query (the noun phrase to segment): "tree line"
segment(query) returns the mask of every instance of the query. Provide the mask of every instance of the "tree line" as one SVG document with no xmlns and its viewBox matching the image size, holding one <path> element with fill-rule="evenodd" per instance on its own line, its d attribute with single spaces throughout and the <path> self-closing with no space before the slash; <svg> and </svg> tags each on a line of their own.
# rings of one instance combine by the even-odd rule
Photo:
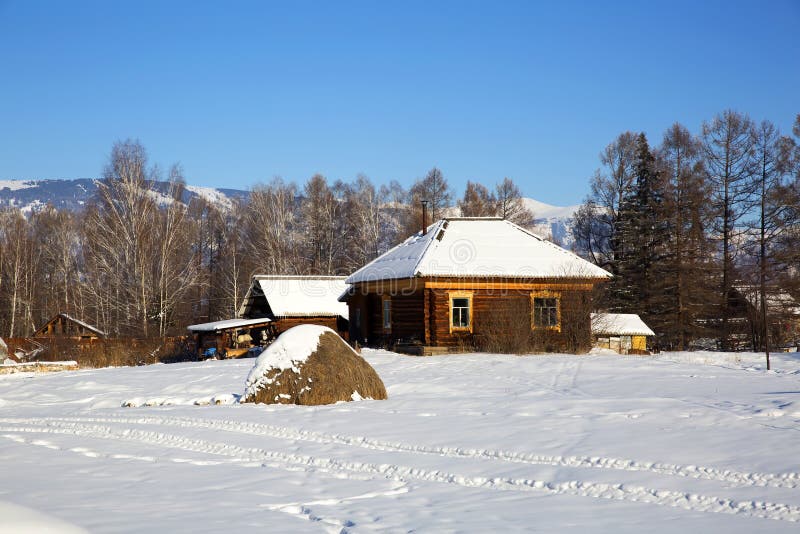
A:
<svg viewBox="0 0 800 534">
<path fill-rule="evenodd" d="M 518 186 L 506 177 L 492 187 L 470 181 L 459 199 L 441 171 L 435 167 L 406 190 L 397 180 L 378 187 L 363 174 L 349 182 L 314 175 L 301 185 L 278 178 L 253 187 L 247 199 L 234 201 L 230 208 L 197 196 L 187 202 L 182 168 L 174 165 L 165 176 L 150 163 L 140 142 L 128 140 L 114 144 L 96 194 L 81 214 L 46 206 L 25 215 L 15 207 L 0 211 L 0 336 L 27 336 L 56 313 L 67 312 L 116 336 L 146 337 L 184 334 L 186 324 L 235 317 L 253 273 L 348 275 L 421 228 L 423 200 L 429 206 L 429 223 L 443 216 L 499 216 L 529 227 L 534 215 L 525 208 Z M 623 132 L 600 155 L 601 167 L 590 180 L 590 193 L 573 220 L 575 251 L 615 275 L 598 304 L 599 310 L 639 313 L 657 333 L 660 348 L 687 349 L 702 340 L 713 340 L 724 350 L 741 344 L 743 332 L 752 346 L 767 350 L 780 334 L 769 331 L 780 313 L 781 295 L 800 295 L 800 115 L 786 136 L 767 120 L 757 124 L 744 114 L 728 110 L 704 123 L 696 135 L 676 122 L 653 148 L 643 133 Z M 748 293 L 757 308 L 743 325 L 735 294 Z M 167 181 L 168 195 L 156 193 L 153 183 Z"/>
<path fill-rule="evenodd" d="M 441 171 L 435 167 L 407 190 L 395 180 L 379 187 L 363 174 L 350 182 L 314 175 L 301 186 L 278 178 L 253 187 L 247 200 L 236 200 L 230 208 L 197 196 L 185 203 L 185 180 L 181 168 L 175 164 L 165 176 L 149 162 L 145 148 L 137 141 L 128 140 L 114 144 L 95 195 L 81 214 L 46 206 L 27 215 L 12 207 L 0 212 L 0 336 L 27 336 L 57 313 L 66 313 L 90 323 L 113 336 L 156 337 L 185 334 L 185 325 L 234 317 L 249 286 L 252 274 L 295 274 L 348 275 L 421 228 L 423 199 L 429 204 L 429 223 L 445 215 L 500 216 L 530 226 L 534 216 L 524 207 L 519 189 L 508 177 L 491 189 L 470 181 L 463 198 L 458 200 Z M 154 184 L 166 181 L 169 185 L 166 196 L 155 191 Z"/>
<path fill-rule="evenodd" d="M 769 351 L 771 338 L 781 334 L 771 331 L 782 312 L 781 303 L 792 305 L 786 295 L 800 296 L 800 114 L 796 118 L 792 132 L 784 136 L 770 121 L 755 122 L 745 114 L 728 110 L 703 123 L 698 135 L 677 122 L 664 133 L 659 145 L 651 148 L 645 133 L 623 132 L 600 153 L 601 167 L 591 180 L 591 192 L 576 215 L 574 230 L 577 245 L 591 260 L 615 275 L 603 299 L 611 311 L 638 313 L 657 332 L 659 344 L 665 348 L 685 349 L 700 339 L 714 339 L 722 350 L 737 347 L 744 337 L 753 348 Z M 755 312 L 743 324 L 739 307 L 742 294 L 755 302 Z"/>
</svg>

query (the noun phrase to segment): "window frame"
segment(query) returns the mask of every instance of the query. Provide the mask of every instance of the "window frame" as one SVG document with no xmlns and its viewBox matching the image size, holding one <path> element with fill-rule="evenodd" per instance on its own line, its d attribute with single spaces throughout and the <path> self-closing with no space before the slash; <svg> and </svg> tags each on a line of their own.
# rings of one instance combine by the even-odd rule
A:
<svg viewBox="0 0 800 534">
<path fill-rule="evenodd" d="M 462 333 L 466 332 L 473 333 L 474 320 L 473 292 L 460 291 L 448 292 L 449 313 L 448 315 L 449 329 L 450 333 Z M 454 316 L 454 299 L 466 299 L 468 302 L 468 324 L 466 327 L 462 326 L 456 326 L 453 324 Z M 464 308 L 459 305 L 459 309 Z"/>
<path fill-rule="evenodd" d="M 541 331 L 546 330 L 560 332 L 561 330 L 562 319 L 561 314 L 561 293 L 556 291 L 535 291 L 531 293 L 531 329 Z M 556 325 L 540 325 L 536 324 L 536 299 L 555 299 L 556 319 Z"/>
<path fill-rule="evenodd" d="M 382 299 L 382 309 L 381 313 L 382 319 L 382 326 L 384 333 L 391 333 L 392 329 L 391 327 L 392 321 L 392 307 L 391 296 L 387 295 L 383 295 L 381 301 Z"/>
</svg>

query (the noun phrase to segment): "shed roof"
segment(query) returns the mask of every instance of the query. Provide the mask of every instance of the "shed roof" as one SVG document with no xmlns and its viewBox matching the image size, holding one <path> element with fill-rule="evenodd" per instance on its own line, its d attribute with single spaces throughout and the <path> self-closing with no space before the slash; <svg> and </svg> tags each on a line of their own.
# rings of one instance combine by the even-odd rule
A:
<svg viewBox="0 0 800 534">
<path fill-rule="evenodd" d="M 592 334 L 619 335 L 631 335 L 654 336 L 655 334 L 644 322 L 637 314 L 603 313 L 591 313 Z"/>
<path fill-rule="evenodd" d="M 257 324 L 262 324 L 271 322 L 271 320 L 267 318 L 259 318 L 257 319 L 231 319 L 193 325 L 189 325 L 187 329 L 194 332 L 211 332 L 251 326 Z"/>
<path fill-rule="evenodd" d="M 107 333 L 85 322 L 75 318 L 65 313 L 58 313 L 37 330 L 35 333 L 44 332 L 49 324 L 56 321 L 59 317 L 101 337 L 107 336 Z"/>
<path fill-rule="evenodd" d="M 347 304 L 338 301 L 338 297 L 349 288 L 344 276 L 294 276 L 272 275 L 256 275 L 245 299 L 246 304 L 255 286 L 262 292 L 267 301 L 274 317 L 335 316 L 349 317 Z M 239 315 L 244 313 L 244 303 Z"/>
<path fill-rule="evenodd" d="M 610 273 L 570 252 L 506 220 L 498 218 L 445 218 L 429 226 L 426 233 L 419 232 L 355 272 L 346 281 L 351 284 L 363 282 L 407 278 L 421 276 L 466 277 L 563 278 L 581 278 L 606 279 L 611 277 Z"/>
</svg>

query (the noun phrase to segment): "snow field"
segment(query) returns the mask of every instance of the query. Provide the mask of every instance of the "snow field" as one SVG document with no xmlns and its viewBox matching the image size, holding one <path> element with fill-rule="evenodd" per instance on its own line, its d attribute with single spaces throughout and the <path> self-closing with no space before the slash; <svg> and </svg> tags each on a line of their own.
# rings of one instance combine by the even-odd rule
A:
<svg viewBox="0 0 800 534">
<path fill-rule="evenodd" d="M 797 430 L 800 426 L 800 362 L 789 355 L 776 356 L 775 372 L 764 372 L 758 355 L 667 354 L 654 358 L 560 355 L 520 357 L 481 354 L 418 358 L 365 350 L 364 355 L 386 382 L 390 399 L 316 407 L 236 405 L 253 360 L 226 361 L 4 377 L 0 381 L 0 462 L 0 499 L 44 512 L 94 532 L 128 532 L 146 529 L 209 531 L 244 527 L 270 531 L 520 531 L 546 529 L 629 532 L 690 530 L 710 532 L 796 531 L 800 516 Z M 193 405 L 189 400 L 227 398 L 231 404 Z M 178 399 L 185 403 L 131 403 L 133 399 Z"/>
</svg>

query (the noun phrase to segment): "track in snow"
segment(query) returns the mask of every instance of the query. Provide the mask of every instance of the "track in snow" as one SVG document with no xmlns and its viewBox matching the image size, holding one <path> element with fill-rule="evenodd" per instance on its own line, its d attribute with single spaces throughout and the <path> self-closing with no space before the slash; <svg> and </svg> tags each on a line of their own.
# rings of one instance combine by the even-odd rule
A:
<svg viewBox="0 0 800 534">
<path fill-rule="evenodd" d="M 43 424 L 67 428 L 86 423 L 167 426 L 181 428 L 201 428 L 225 431 L 235 433 L 325 444 L 337 444 L 374 450 L 434 455 L 453 458 L 483 459 L 525 464 L 575 468 L 604 469 L 652 473 L 662 475 L 718 481 L 743 486 L 790 488 L 800 487 L 800 472 L 779 473 L 752 473 L 695 465 L 685 465 L 595 456 L 556 456 L 487 449 L 474 449 L 454 447 L 429 446 L 378 440 L 360 436 L 350 436 L 310 431 L 257 423 L 188 418 L 160 417 L 118 418 L 75 418 L 0 418 L 0 423 L 25 424 Z"/>
<path fill-rule="evenodd" d="M 736 501 L 711 496 L 622 484 L 595 483 L 577 480 L 562 482 L 518 478 L 466 476 L 448 472 L 399 465 L 353 462 L 239 446 L 193 438 L 188 438 L 165 433 L 127 428 L 119 429 L 101 425 L 77 422 L 69 423 L 44 420 L 38 423 L 30 420 L 13 422 L 3 418 L 0 422 L 0 430 L 5 438 L 53 448 L 57 446 L 39 439 L 27 440 L 19 435 L 74 435 L 103 440 L 136 442 L 189 452 L 222 456 L 237 464 L 258 464 L 278 469 L 315 471 L 358 479 L 380 477 L 401 482 L 412 480 L 456 485 L 462 487 L 579 496 L 668 506 L 699 512 L 734 514 L 781 521 L 800 521 L 800 507 L 786 504 L 755 501 Z M 91 457 L 101 454 L 83 449 L 70 449 Z M 105 454 L 111 459 L 119 456 Z"/>
</svg>

